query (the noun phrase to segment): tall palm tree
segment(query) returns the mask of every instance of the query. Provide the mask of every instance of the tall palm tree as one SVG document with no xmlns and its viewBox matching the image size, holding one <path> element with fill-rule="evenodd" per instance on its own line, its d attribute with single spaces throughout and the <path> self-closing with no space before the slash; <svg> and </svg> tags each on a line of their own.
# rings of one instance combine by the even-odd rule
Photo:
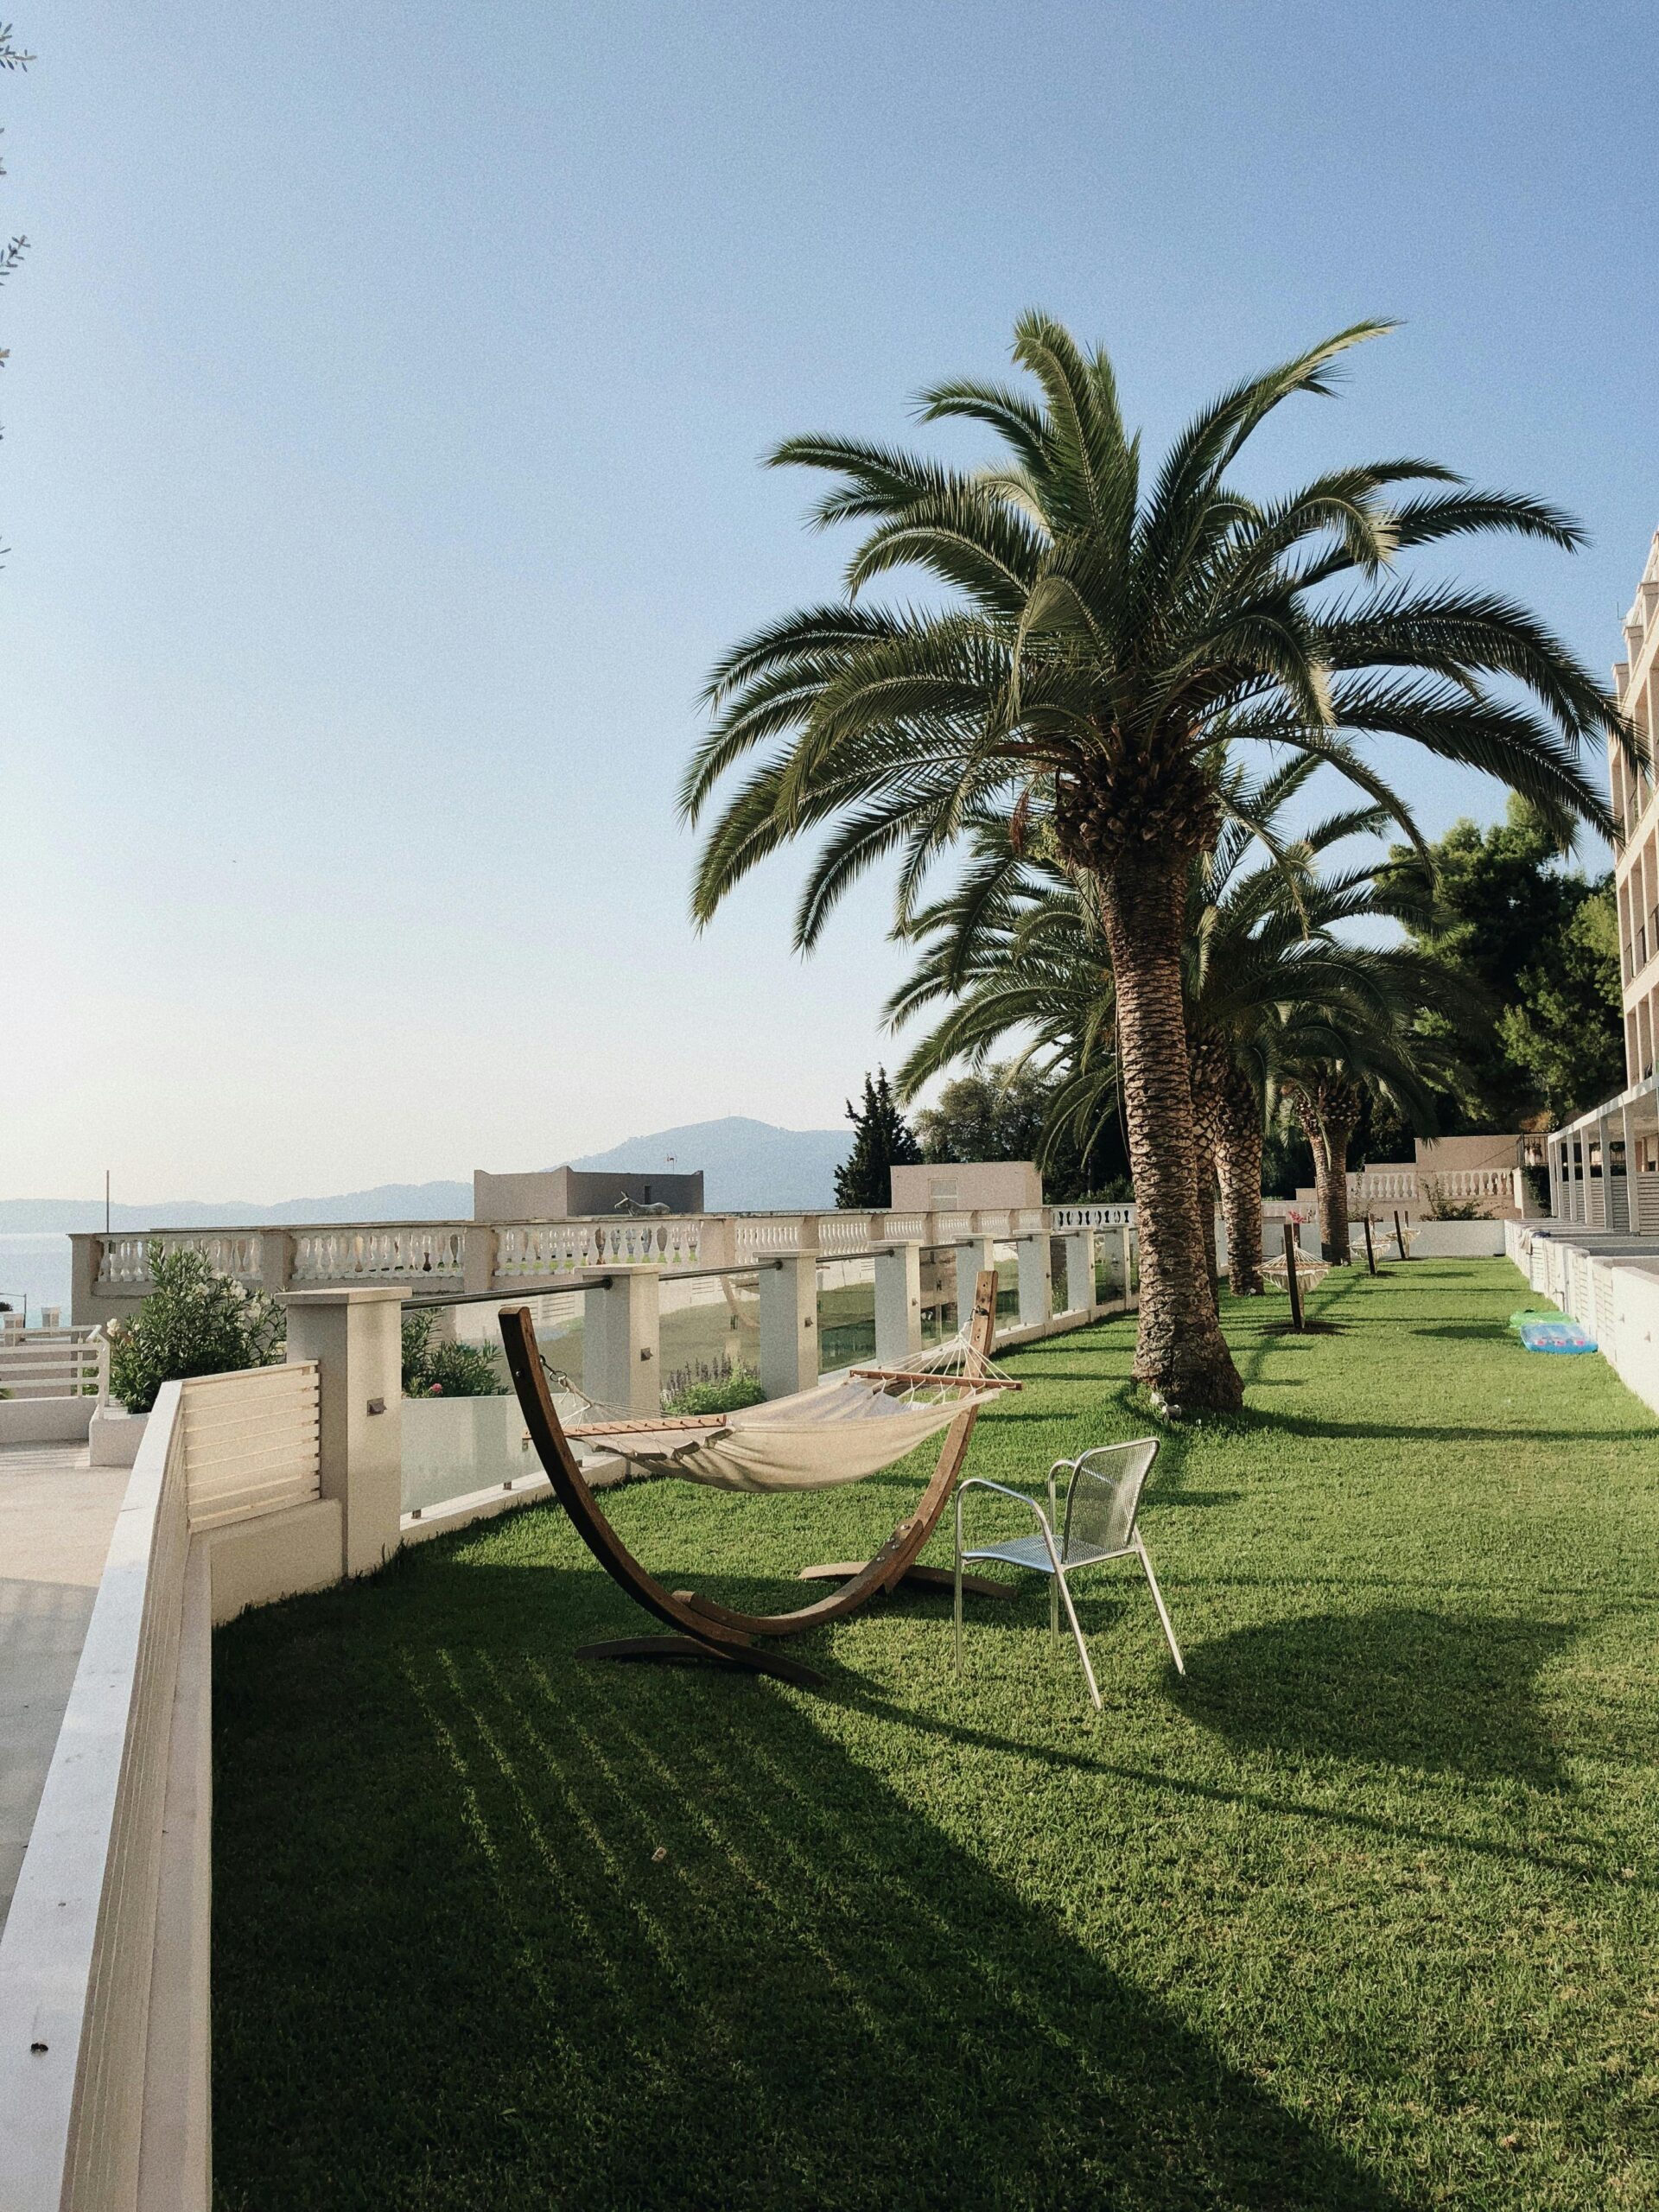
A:
<svg viewBox="0 0 1659 2212">
<path fill-rule="evenodd" d="M 699 857 L 692 907 L 700 924 L 760 860 L 817 826 L 830 825 L 797 913 L 797 944 L 812 945 L 839 894 L 882 855 L 900 854 L 899 913 L 976 807 L 996 806 L 1017 823 L 1039 798 L 1049 806 L 1065 868 L 1096 898 L 1114 970 L 1128 1141 L 1142 1236 L 1138 1374 L 1170 1408 L 1230 1408 L 1242 1395 L 1205 1281 L 1181 995 L 1180 950 L 1189 863 L 1215 841 L 1224 747 L 1285 747 L 1333 764 L 1373 799 L 1387 795 L 1363 748 L 1371 739 L 1400 741 L 1496 773 L 1556 818 L 1611 826 L 1580 757 L 1587 736 L 1624 726 L 1588 671 L 1524 608 L 1485 591 L 1395 581 L 1392 565 L 1405 549 L 1494 529 L 1577 545 L 1573 523 L 1531 498 L 1469 490 L 1446 468 L 1411 458 L 1337 468 L 1281 499 L 1251 499 L 1229 477 L 1255 429 L 1291 395 L 1328 392 L 1337 358 L 1389 326 L 1363 322 L 1227 392 L 1197 416 L 1143 485 L 1138 439 L 1126 432 L 1111 363 L 1035 312 L 1018 323 L 1013 353 L 1036 392 L 959 379 L 923 395 L 923 419 L 965 418 L 1001 441 L 1000 459 L 976 472 L 847 437 L 798 436 L 770 457 L 832 476 L 815 519 L 864 525 L 841 601 L 791 613 L 751 635 L 720 661 L 708 689 L 714 724 L 687 770 L 681 805 L 693 823 L 757 747 L 764 757 L 723 797 Z M 943 588 L 943 604 L 871 605 L 863 588 L 906 566 Z"/>
</svg>

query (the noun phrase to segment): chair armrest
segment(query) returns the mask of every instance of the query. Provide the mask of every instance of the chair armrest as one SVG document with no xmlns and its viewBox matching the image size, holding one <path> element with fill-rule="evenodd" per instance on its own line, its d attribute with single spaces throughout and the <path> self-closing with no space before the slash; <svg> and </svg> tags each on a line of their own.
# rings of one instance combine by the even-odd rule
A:
<svg viewBox="0 0 1659 2212">
<path fill-rule="evenodd" d="M 987 1478 L 968 1478 L 957 1484 L 955 1501 L 955 1522 L 956 1550 L 959 1564 L 962 1553 L 962 1511 L 963 1494 L 969 1489 L 982 1489 L 995 1492 L 1027 1507 L 1036 1518 L 1056 1573 L 1060 1570 L 1052 1526 L 1038 1501 L 1025 1493 Z"/>
</svg>

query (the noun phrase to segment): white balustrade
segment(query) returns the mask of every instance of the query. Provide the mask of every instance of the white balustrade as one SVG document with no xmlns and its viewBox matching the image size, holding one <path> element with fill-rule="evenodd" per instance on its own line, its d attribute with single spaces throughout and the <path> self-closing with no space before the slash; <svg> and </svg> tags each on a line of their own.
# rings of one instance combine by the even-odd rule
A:
<svg viewBox="0 0 1659 2212">
<path fill-rule="evenodd" d="M 257 1283 L 261 1278 L 261 1249 L 258 1231 L 242 1233 L 213 1231 L 199 1233 L 150 1231 L 105 1238 L 98 1280 L 110 1287 L 145 1289 L 151 1284 L 151 1249 L 159 1246 L 165 1254 L 186 1249 L 202 1253 L 214 1272 L 246 1283 Z"/>
<path fill-rule="evenodd" d="M 309 1287 L 397 1280 L 443 1281 L 462 1287 L 467 1224 L 404 1224 L 296 1230 L 291 1281 Z"/>
<path fill-rule="evenodd" d="M 866 1211 L 840 1211 L 817 1216 L 817 1249 L 821 1253 L 838 1255 L 861 1253 L 870 1247 L 873 1222 L 878 1217 Z"/>
<path fill-rule="evenodd" d="M 733 1264 L 744 1265 L 802 1249 L 804 1221 L 811 1218 L 797 1214 L 779 1216 L 736 1216 L 732 1222 Z"/>
</svg>

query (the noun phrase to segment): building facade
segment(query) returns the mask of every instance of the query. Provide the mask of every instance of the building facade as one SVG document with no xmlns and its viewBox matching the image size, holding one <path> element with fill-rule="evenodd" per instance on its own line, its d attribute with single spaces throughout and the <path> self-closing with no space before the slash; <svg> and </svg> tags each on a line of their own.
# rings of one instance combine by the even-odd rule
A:
<svg viewBox="0 0 1659 2212">
<path fill-rule="evenodd" d="M 1589 1227 L 1636 1233 L 1659 1232 L 1659 1101 L 1656 1100 L 1655 1069 L 1659 1034 L 1659 810 L 1651 763 L 1632 771 L 1616 744 L 1609 744 L 1610 807 L 1619 830 L 1615 870 L 1620 950 L 1626 1083 L 1624 1091 L 1549 1135 L 1548 1145 L 1552 1214 Z M 1659 728 L 1659 532 L 1656 534 L 1623 631 L 1626 655 L 1612 669 L 1616 698 L 1649 747 Z"/>
</svg>

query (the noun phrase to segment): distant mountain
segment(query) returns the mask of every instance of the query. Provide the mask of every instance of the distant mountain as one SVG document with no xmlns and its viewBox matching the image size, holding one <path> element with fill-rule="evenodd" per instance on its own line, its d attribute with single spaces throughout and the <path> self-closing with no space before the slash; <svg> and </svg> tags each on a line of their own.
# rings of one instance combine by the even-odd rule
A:
<svg viewBox="0 0 1659 2212">
<path fill-rule="evenodd" d="M 632 1138 L 609 1151 L 569 1162 L 577 1168 L 639 1173 L 664 1167 L 671 1153 L 680 1172 L 705 1171 L 705 1203 L 714 1211 L 830 1208 L 834 1204 L 833 1173 L 850 1147 L 849 1130 L 792 1131 L 746 1118 L 732 1116 Z M 265 1203 L 185 1201 L 111 1207 L 111 1229 L 232 1227 L 286 1224 L 470 1219 L 474 1205 L 471 1182 L 441 1180 L 414 1185 L 390 1184 L 336 1196 Z M 105 1222 L 102 1199 L 0 1200 L 0 1234 L 102 1230 Z"/>
<path fill-rule="evenodd" d="M 851 1129 L 796 1131 L 743 1117 L 729 1116 L 632 1138 L 607 1152 L 570 1161 L 578 1169 L 642 1173 L 665 1167 L 671 1154 L 677 1172 L 704 1171 L 705 1203 L 713 1212 L 833 1208 L 834 1172 L 850 1150 Z"/>
<path fill-rule="evenodd" d="M 308 1224 L 471 1218 L 473 1201 L 471 1183 L 443 1180 L 416 1185 L 392 1184 L 337 1196 L 265 1203 L 178 1201 L 144 1205 L 113 1205 L 110 1211 L 110 1226 L 115 1230 L 155 1228 L 235 1227 L 300 1223 Z M 36 1200 L 0 1201 L 0 1232 L 100 1230 L 105 1226 L 103 1200 Z"/>
</svg>

